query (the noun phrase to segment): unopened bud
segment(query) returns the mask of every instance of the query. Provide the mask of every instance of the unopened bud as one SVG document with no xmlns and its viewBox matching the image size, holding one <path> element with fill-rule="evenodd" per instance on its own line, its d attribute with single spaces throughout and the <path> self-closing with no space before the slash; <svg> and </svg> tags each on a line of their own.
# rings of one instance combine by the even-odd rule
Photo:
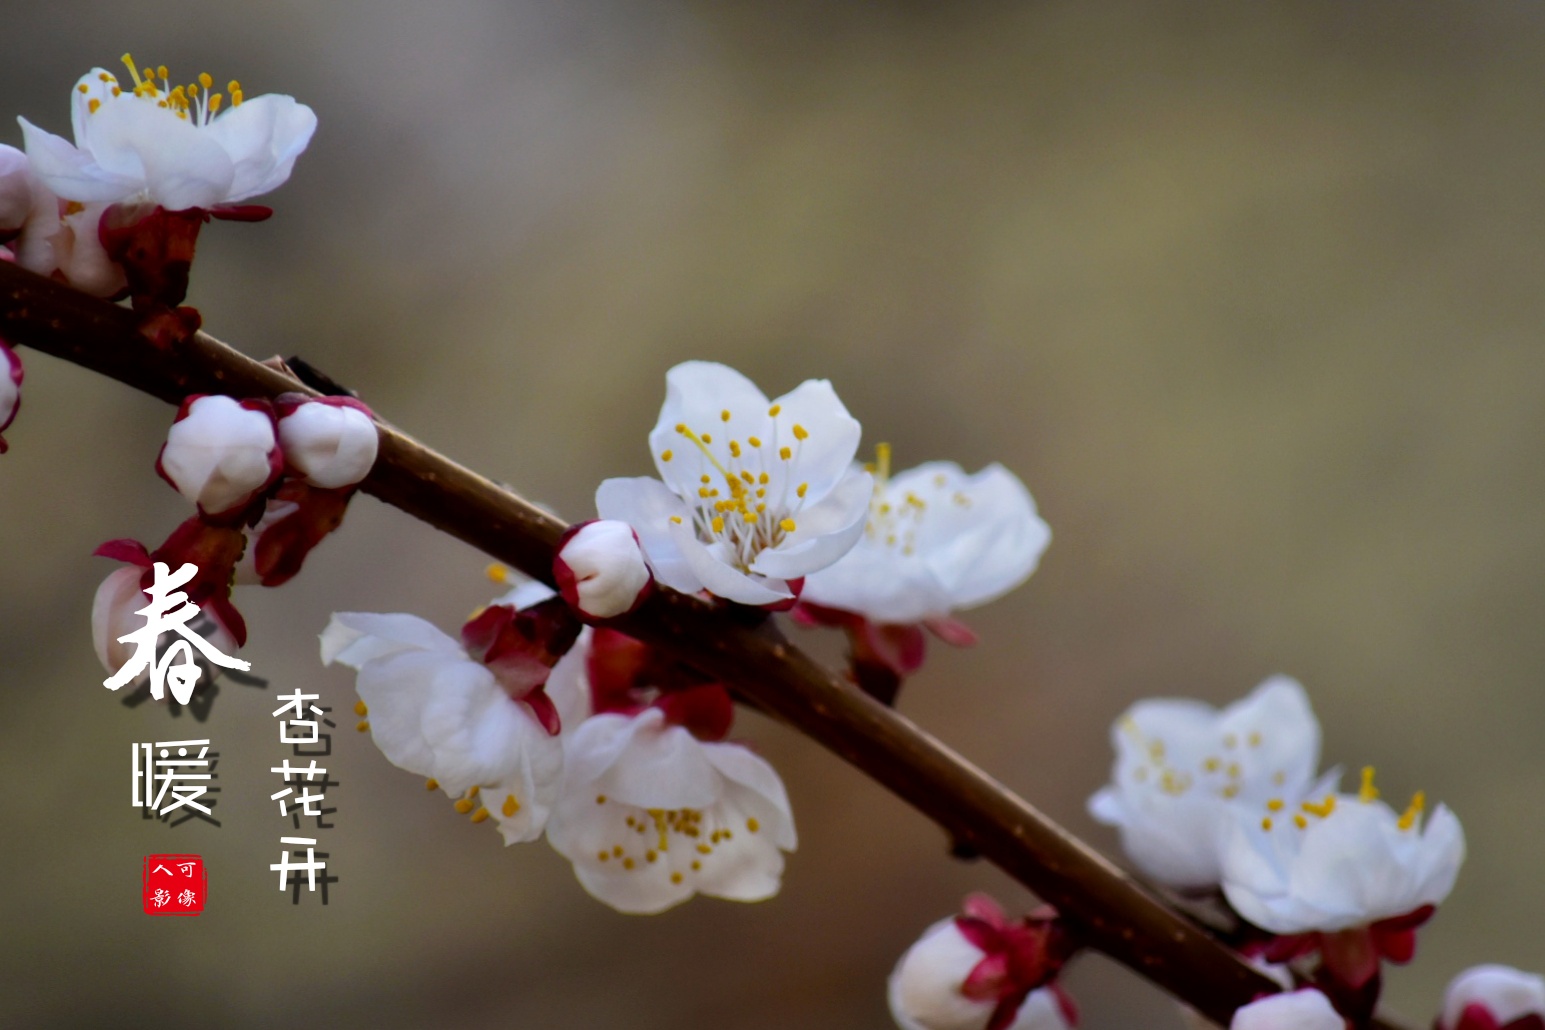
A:
<svg viewBox="0 0 1545 1030">
<path fill-rule="evenodd" d="M 995 1007 L 991 1002 L 967 998 L 961 990 L 966 980 L 986 955 L 963 935 L 952 917 L 935 924 L 905 953 L 890 977 L 888 995 L 892 1015 L 901 1026 L 923 1030 L 983 1030 Z"/>
<path fill-rule="evenodd" d="M 1442 1013 L 1436 1030 L 1508 1030 L 1515 1027 L 1522 1030 L 1545 1026 L 1545 979 L 1504 965 L 1489 964 L 1473 967 L 1459 974 L 1446 989 Z"/>
<path fill-rule="evenodd" d="M 277 447 L 272 417 L 263 401 L 238 401 L 223 395 L 205 395 L 186 400 L 158 458 L 157 469 L 180 493 L 197 504 L 205 515 L 215 515 L 244 506 L 280 473 L 283 459 Z"/>
<path fill-rule="evenodd" d="M 563 598 L 580 615 L 593 619 L 611 619 L 631 612 L 646 597 L 653 580 L 637 536 L 628 524 L 613 520 L 597 520 L 574 526 L 560 543 L 554 566 L 554 575 Z"/>
<path fill-rule="evenodd" d="M 378 449 L 378 434 L 367 408 L 349 398 L 328 397 L 308 400 L 292 405 L 280 400 L 278 430 L 286 464 L 313 486 L 329 490 L 352 485 L 364 479 L 374 464 Z"/>
<path fill-rule="evenodd" d="M 1230 1030 L 1345 1030 L 1346 1021 L 1334 1008 L 1324 994 L 1312 987 L 1301 990 L 1267 996 L 1236 1010 L 1230 1025 Z"/>
</svg>

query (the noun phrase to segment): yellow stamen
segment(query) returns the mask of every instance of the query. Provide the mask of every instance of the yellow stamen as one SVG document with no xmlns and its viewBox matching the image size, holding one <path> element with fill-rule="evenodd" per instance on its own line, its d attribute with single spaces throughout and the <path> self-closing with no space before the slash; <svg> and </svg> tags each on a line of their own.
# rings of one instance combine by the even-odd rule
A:
<svg viewBox="0 0 1545 1030">
<path fill-rule="evenodd" d="M 1266 802 L 1267 809 L 1272 812 L 1280 812 L 1285 806 L 1285 802 L 1279 798 L 1273 798 Z"/>
<path fill-rule="evenodd" d="M 674 884 L 680 884 L 684 878 L 680 872 L 673 872 L 670 877 L 671 883 Z"/>
<path fill-rule="evenodd" d="M 762 444 L 759 438 L 755 436 L 748 436 L 748 442 L 752 448 L 760 448 Z"/>
<path fill-rule="evenodd" d="M 720 516 L 715 516 L 712 520 L 711 525 L 714 533 L 722 533 L 724 529 L 724 519 Z"/>
<path fill-rule="evenodd" d="M 222 105 L 224 99 L 222 94 L 216 93 L 209 97 L 208 102 L 208 112 L 211 117 L 218 113 Z"/>
<path fill-rule="evenodd" d="M 888 481 L 890 472 L 891 454 L 891 445 L 884 442 L 876 444 L 876 455 L 877 477 L 881 483 Z M 796 427 L 796 436 L 798 436 L 799 427 Z"/>
<path fill-rule="evenodd" d="M 1273 826 L 1273 821 L 1269 816 L 1262 819 L 1261 825 L 1263 830 L 1270 831 Z"/>
<path fill-rule="evenodd" d="M 672 460 L 673 454 L 672 450 L 668 449 L 662 452 L 661 457 L 663 461 L 668 462 Z"/>
<path fill-rule="evenodd" d="M 801 483 L 796 490 L 797 497 L 803 499 L 807 493 L 808 487 L 808 483 Z"/>
<path fill-rule="evenodd" d="M 1398 826 L 1403 831 L 1410 830 L 1416 823 L 1425 807 L 1425 795 L 1423 791 L 1417 791 L 1413 796 L 1410 805 L 1398 820 Z"/>
<path fill-rule="evenodd" d="M 729 443 L 729 447 L 732 457 L 740 458 L 742 454 L 742 450 L 738 441 L 732 440 Z"/>
<path fill-rule="evenodd" d="M 683 524 L 683 519 L 679 516 L 671 516 L 670 521 L 675 524 Z"/>
<path fill-rule="evenodd" d="M 770 417 L 776 417 L 781 411 L 781 405 L 774 404 L 769 409 L 768 413 Z"/>
<path fill-rule="evenodd" d="M 721 411 L 721 421 L 726 422 L 730 421 L 731 417 L 731 413 L 728 409 Z"/>
<path fill-rule="evenodd" d="M 137 87 L 141 86 L 143 82 L 130 53 L 126 53 L 121 56 L 121 61 L 127 68 L 133 79 Z"/>
<path fill-rule="evenodd" d="M 804 441 L 809 435 L 806 429 L 800 424 L 793 425 L 793 434 L 798 441 Z"/>
<path fill-rule="evenodd" d="M 439 789 L 439 784 L 437 780 L 433 778 L 428 778 L 426 781 L 426 790 L 431 791 Z"/>
<path fill-rule="evenodd" d="M 365 732 L 369 730 L 370 726 L 369 721 L 361 721 L 357 724 L 356 728 L 358 732 Z"/>
<path fill-rule="evenodd" d="M 82 83 L 78 86 L 78 90 L 82 95 L 89 93 L 90 88 L 86 83 Z"/>
<path fill-rule="evenodd" d="M 453 808 L 460 814 L 466 814 L 472 810 L 474 806 L 472 801 L 467 798 L 461 798 L 454 803 Z"/>
<path fill-rule="evenodd" d="M 606 803 L 607 799 L 606 795 L 602 794 L 598 794 L 596 797 L 596 804 L 600 805 L 604 805 Z"/>
<path fill-rule="evenodd" d="M 1362 768 L 1361 779 L 1361 784 L 1358 795 L 1360 801 L 1364 803 L 1371 803 L 1379 798 L 1379 792 L 1374 785 L 1375 768 L 1370 766 Z"/>
<path fill-rule="evenodd" d="M 628 870 L 635 868 L 635 861 L 630 857 L 623 859 L 623 867 Z"/>
<path fill-rule="evenodd" d="M 782 460 L 786 461 L 790 460 L 793 451 L 787 446 L 782 446 L 779 450 L 779 455 Z"/>
<path fill-rule="evenodd" d="M 491 815 L 486 807 L 479 807 L 471 816 L 472 823 L 480 823 L 487 820 Z"/>
<path fill-rule="evenodd" d="M 201 73 L 199 76 L 199 82 L 206 90 L 212 88 L 213 82 L 212 76 L 207 73 Z"/>
<path fill-rule="evenodd" d="M 510 793 L 505 800 L 501 809 L 503 816 L 507 818 L 513 817 L 520 809 L 521 807 L 514 795 Z"/>
<path fill-rule="evenodd" d="M 747 829 L 752 833 L 757 833 L 759 830 L 759 822 L 754 818 L 747 819 Z"/>
<path fill-rule="evenodd" d="M 474 785 L 467 791 L 467 797 L 472 798 L 476 798 L 480 792 L 480 785 Z"/>
<path fill-rule="evenodd" d="M 786 518 L 780 521 L 779 526 L 787 533 L 792 533 L 796 531 L 796 525 L 795 520 Z"/>
<path fill-rule="evenodd" d="M 1295 814 L 1293 818 L 1296 826 L 1301 830 L 1306 829 L 1308 824 L 1306 818 L 1301 814 Z"/>
<path fill-rule="evenodd" d="M 366 716 L 368 713 L 368 708 L 362 700 L 355 703 L 354 710 L 356 714 L 362 717 Z"/>
<path fill-rule="evenodd" d="M 94 114 L 101 106 L 101 100 L 93 98 L 88 101 L 88 113 Z"/>
</svg>

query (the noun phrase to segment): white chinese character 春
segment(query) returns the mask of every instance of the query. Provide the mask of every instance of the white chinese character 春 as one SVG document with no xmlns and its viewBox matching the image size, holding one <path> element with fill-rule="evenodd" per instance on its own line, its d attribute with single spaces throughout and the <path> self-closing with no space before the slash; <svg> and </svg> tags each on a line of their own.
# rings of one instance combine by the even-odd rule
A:
<svg viewBox="0 0 1545 1030">
<path fill-rule="evenodd" d="M 165 683 L 170 679 L 172 697 L 180 704 L 188 704 L 202 671 L 193 657 L 195 647 L 209 663 L 232 669 L 250 671 L 250 662 L 226 656 L 186 625 L 199 613 L 199 606 L 191 602 L 185 593 L 172 591 L 188 582 L 198 572 L 195 565 L 187 562 L 173 574 L 164 562 L 155 562 L 153 582 L 146 592 L 151 601 L 136 613 L 147 617 L 144 626 L 119 638 L 119 642 L 133 645 L 136 651 L 115 674 L 103 682 L 112 691 L 134 681 L 142 672 L 149 671 L 151 698 L 159 700 L 165 696 Z M 175 632 L 183 638 L 174 642 L 158 661 L 155 649 L 158 639 L 164 632 Z"/>
</svg>

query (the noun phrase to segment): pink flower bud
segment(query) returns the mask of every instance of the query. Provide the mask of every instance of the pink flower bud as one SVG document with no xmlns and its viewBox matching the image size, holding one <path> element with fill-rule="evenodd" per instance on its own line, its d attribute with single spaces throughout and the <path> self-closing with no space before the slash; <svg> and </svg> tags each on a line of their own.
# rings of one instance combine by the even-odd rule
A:
<svg viewBox="0 0 1545 1030">
<path fill-rule="evenodd" d="M 19 357 L 2 341 L 0 341 L 0 433 L 10 426 L 19 408 L 21 383 L 23 379 L 23 367 Z M 8 450 L 5 441 L 0 437 L 0 454 Z"/>
<path fill-rule="evenodd" d="M 554 575 L 564 600 L 581 615 L 593 619 L 611 619 L 631 612 L 646 597 L 653 580 L 636 533 L 627 523 L 610 520 L 597 520 L 573 526 L 560 543 L 554 566 Z"/>
<path fill-rule="evenodd" d="M 1446 989 L 1442 1013 L 1437 1025 L 1438 1030 L 1540 1030 L 1545 1027 L 1545 978 L 1503 965 L 1490 964 L 1473 967 L 1459 974 Z"/>
<path fill-rule="evenodd" d="M 1237 1010 L 1230 1024 L 1230 1030 L 1345 1030 L 1346 1022 L 1334 1008 L 1324 994 L 1312 988 L 1267 996 Z"/>
<path fill-rule="evenodd" d="M 266 401 L 239 401 L 223 395 L 194 396 L 185 401 L 157 461 L 157 471 L 206 515 L 217 515 L 246 505 L 256 493 L 267 487 L 282 469 L 283 458 L 277 447 L 273 421 Z"/>
<path fill-rule="evenodd" d="M 364 479 L 374 464 L 378 449 L 378 434 L 367 408 L 350 398 L 329 397 L 308 400 L 292 405 L 280 399 L 278 431 L 286 462 L 291 469 L 313 486 L 330 489 L 353 485 Z"/>
</svg>

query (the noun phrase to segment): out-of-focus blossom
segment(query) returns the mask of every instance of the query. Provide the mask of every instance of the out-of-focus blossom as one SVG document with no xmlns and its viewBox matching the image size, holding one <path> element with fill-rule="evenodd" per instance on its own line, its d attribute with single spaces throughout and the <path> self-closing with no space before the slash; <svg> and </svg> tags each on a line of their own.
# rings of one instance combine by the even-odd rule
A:
<svg viewBox="0 0 1545 1030">
<path fill-rule="evenodd" d="M 441 787 L 477 823 L 493 817 L 507 845 L 540 837 L 557 796 L 563 769 L 563 748 L 557 736 L 559 718 L 544 689 L 552 667 L 529 655 L 511 664 L 510 627 L 522 614 L 495 607 L 469 622 L 463 633 L 465 646 L 420 618 L 405 614 L 335 613 L 320 639 L 323 664 L 336 661 L 359 670 L 356 685 L 367 721 L 361 723 L 391 763 L 428 778 L 431 787 Z M 543 664 L 539 678 L 532 670 Z"/>
<path fill-rule="evenodd" d="M 220 208 L 269 192 L 285 182 L 316 128 L 313 111 L 285 95 L 267 94 L 247 100 L 238 83 L 230 81 L 225 93 L 213 91 L 214 79 L 203 74 L 195 84 L 172 85 L 166 68 L 138 70 L 125 54 L 132 85 L 99 67 L 80 78 L 71 94 L 74 144 L 21 118 L 27 154 L 37 175 L 57 197 L 82 204 L 145 203 L 171 211 Z"/>
<path fill-rule="evenodd" d="M 283 456 L 277 445 L 272 412 L 267 400 L 238 400 L 222 395 L 195 395 L 184 400 L 157 460 L 157 470 L 173 487 L 198 506 L 202 514 L 213 516 L 243 508 L 278 476 L 283 466 Z"/>
<path fill-rule="evenodd" d="M 1313 987 L 1264 997 L 1235 1011 L 1228 1030 L 1345 1030 L 1346 1022 L 1323 993 Z"/>
<path fill-rule="evenodd" d="M 1051 537 L 1048 526 L 1038 517 L 1032 496 L 1012 473 L 996 463 L 971 476 L 952 462 L 931 462 L 889 477 L 889 448 L 882 444 L 876 464 L 876 484 L 864 533 L 853 549 L 831 566 L 808 575 L 801 600 L 854 613 L 876 623 L 910 624 L 938 618 L 991 601 L 1023 582 L 1034 570 Z"/>
<path fill-rule="evenodd" d="M 1272 798 L 1251 817 L 1237 820 L 1224 855 L 1222 888 L 1233 909 L 1256 926 L 1282 935 L 1345 930 L 1403 916 L 1441 902 L 1452 888 L 1466 849 L 1460 821 L 1442 804 L 1422 826 L 1425 796 L 1419 791 L 1402 814 L 1377 799 L 1370 770 L 1365 770 L 1363 789 L 1356 795 L 1333 794 L 1291 805 Z"/>
<path fill-rule="evenodd" d="M 1077 1024 L 1077 1015 L 1071 1001 L 1053 978 L 1067 956 L 1060 930 L 1053 919 L 1028 919 L 1018 924 L 1010 921 L 992 899 L 977 895 L 967 900 L 964 915 L 936 922 L 906 951 L 888 980 L 888 1001 L 894 1019 L 903 1030 L 1065 1030 Z"/>
<path fill-rule="evenodd" d="M 7 242 L 19 234 L 32 212 L 34 199 L 30 166 L 25 153 L 11 146 L 0 144 L 0 243 Z"/>
<path fill-rule="evenodd" d="M 24 370 L 19 356 L 8 346 L 0 340 L 0 434 L 9 427 L 18 412 L 21 401 L 21 387 L 24 376 Z M 9 447 L 1 434 L 0 436 L 0 454 L 5 453 Z"/>
<path fill-rule="evenodd" d="M 573 526 L 560 542 L 554 565 L 554 574 L 563 597 L 578 613 L 589 619 L 606 620 L 631 612 L 644 600 L 653 581 L 635 531 L 628 524 L 618 521 L 596 520 Z"/>
<path fill-rule="evenodd" d="M 1320 730 L 1301 685 L 1288 677 L 1279 676 L 1266 680 L 1247 697 L 1219 711 L 1198 701 L 1157 699 L 1138 702 L 1118 719 L 1111 732 L 1117 756 L 1111 783 L 1091 797 L 1088 808 L 1097 821 L 1118 827 L 1125 853 L 1146 876 L 1178 890 L 1202 890 L 1218 886 L 1221 879 L 1223 850 L 1228 846 L 1237 809 L 1253 812 L 1273 797 L 1298 800 L 1311 786 L 1319 756 Z"/>
<path fill-rule="evenodd" d="M 660 478 L 609 479 L 601 484 L 595 497 L 600 518 L 625 521 L 636 530 L 655 576 L 667 586 L 689 593 L 705 590 L 725 599 L 751 605 L 786 606 L 796 597 L 802 578 L 832 564 L 849 551 L 862 534 L 872 488 L 872 477 L 851 467 L 861 431 L 826 380 L 811 380 L 772 402 L 743 375 L 721 364 L 694 361 L 675 366 L 667 375 L 667 397 L 649 442 Z"/>
<path fill-rule="evenodd" d="M 1487 964 L 1467 969 L 1452 980 L 1445 992 L 1442 1012 L 1436 1024 L 1436 1030 L 1545 1030 L 1545 978 L 1502 965 Z"/>
<path fill-rule="evenodd" d="M 278 434 L 287 467 L 310 485 L 325 489 L 336 489 L 357 484 L 371 471 L 377 455 L 379 439 L 369 408 L 348 396 L 313 398 L 283 396 L 277 402 Z"/>
</svg>

